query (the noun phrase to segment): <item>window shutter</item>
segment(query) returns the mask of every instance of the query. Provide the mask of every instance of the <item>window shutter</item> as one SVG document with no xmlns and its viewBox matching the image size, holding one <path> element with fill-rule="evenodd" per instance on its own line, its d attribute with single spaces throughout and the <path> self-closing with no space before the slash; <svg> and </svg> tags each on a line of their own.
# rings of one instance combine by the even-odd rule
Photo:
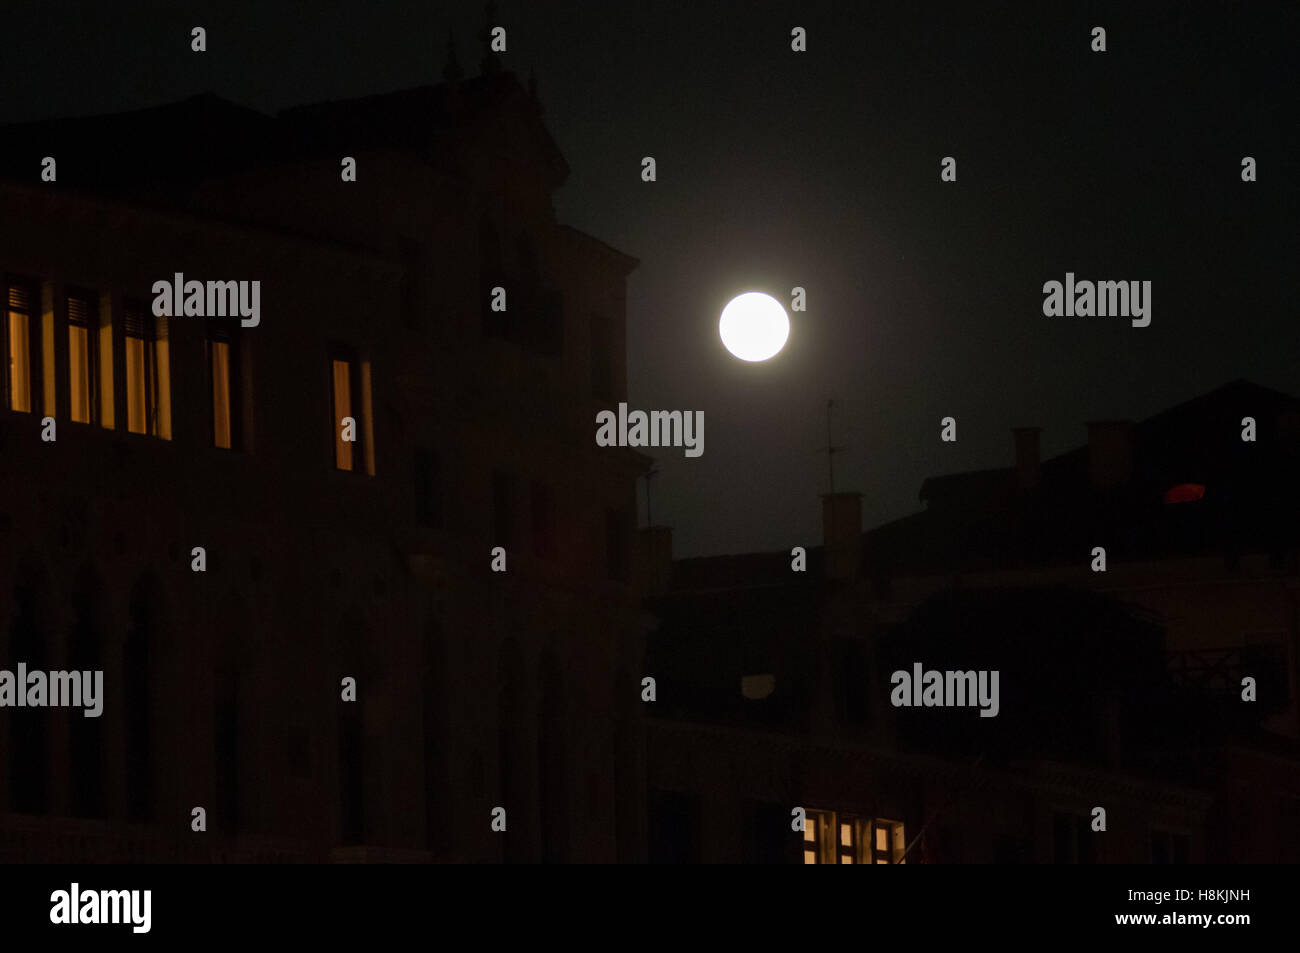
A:
<svg viewBox="0 0 1300 953">
<path fill-rule="evenodd" d="M 12 285 L 8 288 L 9 296 L 9 309 L 27 313 L 31 313 L 33 304 L 33 296 L 28 288 L 22 286 Z"/>
<path fill-rule="evenodd" d="M 89 300 L 80 296 L 69 296 L 67 300 L 68 322 L 71 324 L 89 327 L 91 323 L 90 319 L 91 309 Z"/>
</svg>

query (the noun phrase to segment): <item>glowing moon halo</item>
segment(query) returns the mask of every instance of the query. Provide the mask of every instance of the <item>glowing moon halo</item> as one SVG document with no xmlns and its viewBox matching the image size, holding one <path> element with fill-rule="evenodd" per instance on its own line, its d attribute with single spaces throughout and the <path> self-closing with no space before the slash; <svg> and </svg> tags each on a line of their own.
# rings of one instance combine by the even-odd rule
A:
<svg viewBox="0 0 1300 953">
<path fill-rule="evenodd" d="M 724 345 L 733 356 L 748 362 L 767 361 L 781 351 L 788 339 L 790 327 L 789 319 L 783 306 L 771 296 L 760 292 L 746 292 L 735 297 L 723 309 L 719 323 L 719 333 Z"/>
</svg>

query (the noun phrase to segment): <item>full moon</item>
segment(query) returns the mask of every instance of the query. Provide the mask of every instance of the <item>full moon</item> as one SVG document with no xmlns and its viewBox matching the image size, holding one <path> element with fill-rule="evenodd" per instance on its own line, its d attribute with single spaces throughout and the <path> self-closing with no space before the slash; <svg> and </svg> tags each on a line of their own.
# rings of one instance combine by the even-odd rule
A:
<svg viewBox="0 0 1300 953">
<path fill-rule="evenodd" d="M 744 361 L 757 362 L 768 360 L 782 350 L 788 338 L 790 326 L 786 311 L 778 301 L 769 295 L 759 292 L 746 292 L 732 299 L 722 311 L 719 323 L 719 333 L 724 345 L 730 353 Z"/>
</svg>

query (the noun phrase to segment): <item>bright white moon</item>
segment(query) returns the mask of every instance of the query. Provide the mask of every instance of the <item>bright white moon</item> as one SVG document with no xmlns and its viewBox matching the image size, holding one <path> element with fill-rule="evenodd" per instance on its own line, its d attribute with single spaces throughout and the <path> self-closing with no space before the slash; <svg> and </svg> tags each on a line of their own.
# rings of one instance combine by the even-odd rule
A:
<svg viewBox="0 0 1300 953">
<path fill-rule="evenodd" d="M 719 332 L 724 346 L 735 356 L 748 362 L 761 362 L 769 359 L 781 351 L 788 338 L 790 326 L 786 311 L 778 301 L 769 295 L 759 292 L 746 292 L 732 299 L 723 309 L 719 323 Z"/>
</svg>

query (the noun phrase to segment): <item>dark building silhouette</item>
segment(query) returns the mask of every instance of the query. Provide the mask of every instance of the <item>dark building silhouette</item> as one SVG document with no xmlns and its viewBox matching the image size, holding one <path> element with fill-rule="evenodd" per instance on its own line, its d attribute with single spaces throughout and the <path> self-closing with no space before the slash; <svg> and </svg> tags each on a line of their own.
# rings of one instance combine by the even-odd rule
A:
<svg viewBox="0 0 1300 953">
<path fill-rule="evenodd" d="M 633 452 L 594 446 L 595 412 L 625 398 L 625 281 L 636 260 L 556 220 L 551 198 L 569 170 L 542 123 L 539 102 L 506 71 L 267 116 L 208 95 L 126 114 L 9 126 L 0 172 L 0 265 L 6 293 L 4 409 L 0 416 L 0 660 L 48 669 L 101 668 L 106 675 L 101 719 L 62 709 L 0 710 L 0 860 L 616 860 L 643 856 L 644 781 L 637 725 L 622 696 L 635 693 L 644 625 L 633 565 L 635 481 L 649 460 Z M 189 281 L 260 281 L 260 323 L 244 327 L 238 315 L 156 315 L 152 285 L 179 272 Z M 489 571 L 494 546 L 506 547 L 507 572 Z M 507 832 L 489 829 L 495 806 L 507 809 Z M 206 810 L 207 832 L 191 831 L 193 808 Z M 41 180 L 43 157 L 57 160 L 56 181 Z M 42 417 L 56 420 L 57 440 L 42 441 Z M 494 287 L 508 294 L 504 313 L 489 307 Z M 343 701 L 343 679 L 355 678 L 357 702 Z"/>
<path fill-rule="evenodd" d="M 656 527 L 642 534 L 659 626 L 650 638 L 646 669 L 658 676 L 658 701 L 647 727 L 651 859 L 837 862 L 1276 862 L 1300 859 L 1300 710 L 1297 706 L 1297 550 L 1300 545 L 1300 400 L 1240 380 L 1140 423 L 1090 423 L 1088 445 L 1040 462 L 1037 430 L 1015 430 L 1013 467 L 927 479 L 921 490 L 924 511 L 863 533 L 857 493 L 823 497 L 824 545 L 809 548 L 807 572 L 793 572 L 790 552 L 671 561 L 669 531 Z M 1000 672 L 1000 712 L 984 719 L 974 707 L 893 707 L 891 674 L 920 662 L 927 670 Z M 795 806 L 813 819 L 802 838 L 790 828 Z M 1106 809 L 1106 831 L 1092 830 L 1095 807 Z M 1243 678 L 1254 679 L 1256 701 L 1243 701 Z"/>
</svg>

